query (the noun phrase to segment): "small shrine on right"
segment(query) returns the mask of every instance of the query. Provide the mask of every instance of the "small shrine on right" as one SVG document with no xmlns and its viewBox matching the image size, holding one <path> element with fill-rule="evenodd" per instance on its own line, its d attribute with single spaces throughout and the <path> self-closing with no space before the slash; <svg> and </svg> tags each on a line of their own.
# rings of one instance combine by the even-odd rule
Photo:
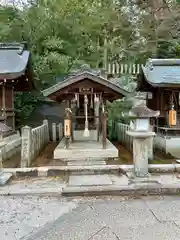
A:
<svg viewBox="0 0 180 240">
<path fill-rule="evenodd" d="M 180 156 L 180 150 L 179 146 L 180 136 L 180 59 L 148 59 L 145 65 L 141 67 L 140 72 L 137 77 L 137 91 L 141 92 L 146 93 L 146 103 L 147 107 L 155 111 L 160 111 L 160 116 L 151 118 L 151 125 L 153 125 L 156 135 L 154 143 L 155 143 L 155 147 L 162 149 L 166 154 L 170 154 L 174 157 L 179 158 Z"/>
</svg>

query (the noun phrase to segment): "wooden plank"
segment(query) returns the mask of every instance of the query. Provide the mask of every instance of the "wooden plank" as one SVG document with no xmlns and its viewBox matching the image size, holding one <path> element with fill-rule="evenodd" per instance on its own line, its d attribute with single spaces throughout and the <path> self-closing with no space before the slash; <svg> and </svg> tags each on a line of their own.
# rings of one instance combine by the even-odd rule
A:
<svg viewBox="0 0 180 240">
<path fill-rule="evenodd" d="M 128 70 L 129 74 L 132 74 L 132 64 L 129 64 L 129 72 Z"/>
<path fill-rule="evenodd" d="M 120 67 L 118 63 L 116 63 L 116 73 L 119 74 L 120 72 Z"/>
<path fill-rule="evenodd" d="M 108 66 L 108 73 L 111 73 L 111 63 L 109 63 Z"/>
<path fill-rule="evenodd" d="M 133 74 L 136 74 L 136 64 L 133 64 Z"/>
<path fill-rule="evenodd" d="M 128 72 L 128 64 L 125 64 L 124 67 L 125 71 L 124 72 L 126 75 Z"/>
<path fill-rule="evenodd" d="M 116 66 L 113 62 L 112 67 L 112 74 L 115 74 L 116 72 Z"/>
<path fill-rule="evenodd" d="M 127 64 L 122 63 L 124 64 L 114 63 L 109 63 L 108 66 L 108 73 L 115 75 L 116 74 L 131 74 L 135 75 L 140 73 L 140 69 L 141 65 L 139 64 L 135 64 L 129 63 L 131 64 L 127 63 Z"/>
<path fill-rule="evenodd" d="M 120 73 L 123 74 L 124 72 L 124 65 L 122 64 L 120 65 L 121 67 Z"/>
</svg>

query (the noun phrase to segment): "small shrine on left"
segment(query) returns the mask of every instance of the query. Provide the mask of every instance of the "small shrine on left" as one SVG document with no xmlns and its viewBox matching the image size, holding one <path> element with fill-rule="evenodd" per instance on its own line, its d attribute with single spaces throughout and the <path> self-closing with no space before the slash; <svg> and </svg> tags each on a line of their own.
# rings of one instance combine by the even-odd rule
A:
<svg viewBox="0 0 180 240">
<path fill-rule="evenodd" d="M 15 131 L 15 119 L 14 98 L 15 92 L 29 92 L 35 90 L 35 87 L 33 79 L 33 74 L 31 62 L 31 55 L 27 48 L 27 43 L 0 43 L 0 129 L 1 133 L 9 135 Z"/>
</svg>

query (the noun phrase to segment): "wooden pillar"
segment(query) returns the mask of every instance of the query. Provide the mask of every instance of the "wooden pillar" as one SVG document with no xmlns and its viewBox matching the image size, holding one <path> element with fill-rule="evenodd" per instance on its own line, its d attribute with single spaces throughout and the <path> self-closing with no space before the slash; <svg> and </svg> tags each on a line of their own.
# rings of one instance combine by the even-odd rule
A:
<svg viewBox="0 0 180 240">
<path fill-rule="evenodd" d="M 103 149 L 106 149 L 107 145 L 107 140 L 106 142 L 107 138 L 107 120 L 106 113 L 104 112 L 102 112 L 102 139 Z"/>
<path fill-rule="evenodd" d="M 97 118 L 98 116 L 96 124 L 97 130 L 97 141 L 99 141 L 100 134 L 100 130 L 101 118 L 100 108 L 100 104 L 97 106 L 99 106 L 98 113 L 99 111 Z"/>
<path fill-rule="evenodd" d="M 72 113 L 71 112 L 70 116 L 71 130 L 70 128 L 71 132 L 71 140 L 74 141 L 73 130 L 73 126 L 72 119 L 73 121 L 72 117 Z M 69 100 L 68 102 L 68 106 L 71 110 L 71 100 Z"/>
<path fill-rule="evenodd" d="M 1 118 L 0 120 L 4 122 L 7 125 L 13 129 L 15 129 L 15 122 L 14 105 L 14 91 L 12 83 L 7 83 L 5 79 L 4 81 L 0 88 L 0 106 Z"/>
</svg>

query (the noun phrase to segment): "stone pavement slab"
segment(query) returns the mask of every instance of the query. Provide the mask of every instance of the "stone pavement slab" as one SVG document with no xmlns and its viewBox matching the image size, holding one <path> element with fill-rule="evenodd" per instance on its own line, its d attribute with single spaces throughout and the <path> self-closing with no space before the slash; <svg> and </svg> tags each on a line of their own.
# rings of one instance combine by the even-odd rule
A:
<svg viewBox="0 0 180 240">
<path fill-rule="evenodd" d="M 115 233 L 113 233 L 113 232 L 110 228 L 106 227 L 104 228 L 92 237 L 91 240 L 117 240 L 117 237 Z"/>
<path fill-rule="evenodd" d="M 84 240 L 89 239 L 102 229 L 105 227 L 105 222 L 104 224 L 103 220 L 99 219 L 97 215 L 93 210 L 93 209 L 86 204 L 85 206 L 80 206 L 77 211 L 73 211 L 71 217 L 67 217 L 60 219 L 60 225 L 58 221 L 57 221 L 52 225 L 50 227 L 48 232 L 45 237 L 44 233 L 44 229 L 34 236 L 27 239 L 35 240 L 34 239 L 42 240 L 43 239 L 55 240 L 53 239 L 66 240 Z"/>
<path fill-rule="evenodd" d="M 58 177 L 44 177 L 46 178 L 40 177 L 42 178 L 23 178 L 16 180 L 14 180 L 9 184 L 0 188 L 0 195 L 4 194 L 2 193 L 11 194 L 25 194 L 32 193 L 33 195 L 33 192 L 38 194 L 38 192 L 40 193 L 47 192 L 48 188 L 52 193 L 53 189 L 57 192 L 61 193 L 62 189 L 66 185 L 63 179 Z"/>
<path fill-rule="evenodd" d="M 180 240 L 180 231 L 179 222 L 174 222 L 173 219 L 167 219 L 164 221 L 159 221 L 147 204 L 150 200 L 153 202 L 153 198 L 133 199 L 130 200 L 116 197 L 107 198 L 109 197 L 101 199 L 91 198 L 87 200 L 85 198 L 81 198 L 81 202 L 78 208 L 74 209 L 72 212 L 57 219 L 54 223 L 44 227 L 36 234 L 27 239 L 30 240 L 101 240 L 153 240 Z M 163 197 L 156 197 L 154 201 L 160 204 L 173 201 L 178 200 L 173 197 L 169 198 Z M 166 211 L 166 203 L 164 206 L 164 211 Z M 179 211 L 180 206 L 177 207 Z"/>
<path fill-rule="evenodd" d="M 140 225 L 131 227 L 131 226 L 126 227 L 124 226 L 116 226 L 118 225 L 113 226 L 112 230 L 116 232 L 117 239 L 128 240 L 176 240 L 180 239 L 180 230 L 176 225 L 175 223 L 158 223 L 160 224 L 154 223 L 156 224 Z"/>
<path fill-rule="evenodd" d="M 110 179 L 111 179 L 113 184 L 117 185 L 128 186 L 129 182 L 129 180 L 127 176 L 122 174 L 117 175 L 115 174 L 110 174 L 109 177 L 110 175 Z"/>
<path fill-rule="evenodd" d="M 39 228 L 55 220 L 64 214 L 67 213 L 77 206 L 78 202 L 72 201 L 67 202 L 67 200 L 50 197 L 32 197 L 28 196 L 20 197 L 12 197 L 6 196 L 8 197 L 0 197 L 0 240 L 18 240 L 31 234 L 39 230 Z"/>
<path fill-rule="evenodd" d="M 112 184 L 112 182 L 108 174 L 102 174 L 104 175 L 98 174 L 94 174 L 92 175 L 73 175 L 69 176 L 69 186 L 86 186 L 103 185 L 107 185 Z"/>
<path fill-rule="evenodd" d="M 149 210 L 144 202 L 140 200 L 133 200 L 131 201 L 114 202 L 112 203 L 107 201 L 106 203 L 94 203 L 93 206 L 99 217 L 102 218 L 107 225 L 113 227 L 113 225 L 130 226 L 138 225 L 142 223 L 144 224 L 148 224 L 157 223 L 156 219 L 150 210 Z"/>
<path fill-rule="evenodd" d="M 151 210 L 158 220 L 159 221 L 163 222 L 166 221 L 179 221 L 180 217 L 180 196 L 178 200 L 178 197 L 172 198 L 164 197 L 163 199 L 159 200 L 147 200 L 146 203 L 149 209 Z"/>
</svg>

